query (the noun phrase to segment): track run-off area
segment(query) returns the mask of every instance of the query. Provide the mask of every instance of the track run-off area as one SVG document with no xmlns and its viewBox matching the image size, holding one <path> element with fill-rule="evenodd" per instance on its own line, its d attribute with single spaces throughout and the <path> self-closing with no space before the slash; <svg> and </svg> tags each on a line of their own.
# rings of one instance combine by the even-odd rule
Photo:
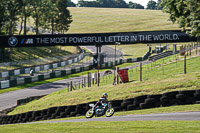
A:
<svg viewBox="0 0 200 133">
<path fill-rule="evenodd" d="M 77 119 L 63 120 L 51 121 L 35 122 L 31 122 L 34 123 L 56 123 L 73 122 L 83 122 L 100 121 L 138 121 L 155 120 L 162 120 L 179 121 L 187 121 L 196 120 L 200 120 L 200 112 L 178 112 L 174 113 L 168 113 L 150 114 L 132 115 L 117 116 L 109 117 L 103 117 L 87 119 L 86 118 L 82 119 Z"/>
</svg>

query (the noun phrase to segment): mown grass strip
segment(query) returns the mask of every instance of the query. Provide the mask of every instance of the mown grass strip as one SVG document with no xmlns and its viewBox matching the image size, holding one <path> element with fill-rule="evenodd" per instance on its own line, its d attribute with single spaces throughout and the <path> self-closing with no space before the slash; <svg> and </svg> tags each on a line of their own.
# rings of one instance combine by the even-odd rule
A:
<svg viewBox="0 0 200 133">
<path fill-rule="evenodd" d="M 62 123 L 54 123 L 34 124 L 22 124 L 8 125 L 0 126 L 0 132 L 7 133 L 11 133 L 15 132 L 16 133 L 25 133 L 30 132 L 30 133 L 34 132 L 45 133 L 67 133 L 75 133 L 79 132 L 84 133 L 99 133 L 103 132 L 108 133 L 133 133 L 131 132 L 138 133 L 161 133 L 159 132 L 166 133 L 199 133 L 200 127 L 199 128 L 200 122 L 200 121 L 125 121 L 123 122 L 120 121 L 116 122 L 82 122 Z"/>
</svg>

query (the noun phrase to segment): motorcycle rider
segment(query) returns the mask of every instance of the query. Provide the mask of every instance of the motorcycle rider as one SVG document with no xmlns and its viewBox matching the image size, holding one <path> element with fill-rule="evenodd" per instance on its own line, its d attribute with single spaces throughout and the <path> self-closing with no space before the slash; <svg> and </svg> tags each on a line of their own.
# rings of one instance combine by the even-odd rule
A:
<svg viewBox="0 0 200 133">
<path fill-rule="evenodd" d="M 101 107 L 99 106 L 102 106 L 104 110 L 106 107 L 104 105 L 104 104 L 108 104 L 108 99 L 107 101 L 108 95 L 107 93 L 103 93 L 102 98 L 101 96 L 99 100 L 96 104 L 95 107 L 97 106 Z"/>
</svg>

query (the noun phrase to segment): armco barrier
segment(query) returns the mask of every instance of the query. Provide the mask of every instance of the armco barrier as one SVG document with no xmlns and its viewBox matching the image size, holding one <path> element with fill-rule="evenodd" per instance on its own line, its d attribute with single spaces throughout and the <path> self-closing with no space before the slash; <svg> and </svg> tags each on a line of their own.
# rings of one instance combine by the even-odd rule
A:
<svg viewBox="0 0 200 133">
<path fill-rule="evenodd" d="M 145 109 L 158 107 L 162 107 L 176 105 L 180 105 L 191 104 L 200 103 L 200 94 L 200 90 L 188 90 L 186 91 L 180 91 L 168 92 L 163 94 L 151 95 L 145 95 L 127 99 L 123 100 L 114 100 L 110 101 L 116 112 L 119 111 L 124 111 L 140 109 Z M 53 107 L 46 109 L 37 111 L 33 111 L 25 113 L 8 116 L 0 116 L 0 125 L 6 124 L 19 123 L 31 122 L 33 121 L 46 120 L 58 118 L 62 118 L 75 116 L 79 116 L 84 115 L 89 108 L 89 104 L 93 103 L 97 103 L 94 101 L 92 102 L 75 105 L 67 106 Z"/>
<path fill-rule="evenodd" d="M 47 64 L 43 65 L 32 67 L 25 68 L 13 70 L 2 72 L 0 74 L 0 78 L 6 78 L 12 76 L 16 76 L 22 74 L 29 74 L 31 69 L 33 69 L 34 74 L 36 72 L 47 70 L 50 69 L 55 69 L 55 68 L 67 65 L 78 62 L 79 61 L 83 59 L 85 55 L 83 53 L 81 54 L 77 57 L 66 61 L 63 61 L 59 62 L 46 65 Z"/>
</svg>

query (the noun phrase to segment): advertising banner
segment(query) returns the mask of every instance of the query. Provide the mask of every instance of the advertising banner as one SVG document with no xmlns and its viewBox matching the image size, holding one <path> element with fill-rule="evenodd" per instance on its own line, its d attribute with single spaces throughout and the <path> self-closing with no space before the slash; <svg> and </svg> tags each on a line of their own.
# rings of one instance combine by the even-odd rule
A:
<svg viewBox="0 0 200 133">
<path fill-rule="evenodd" d="M 0 47 L 30 47 L 49 46 L 53 46 L 57 45 L 66 46 L 77 46 L 82 45 L 80 46 L 93 45 L 113 45 L 117 42 L 121 43 L 122 44 L 126 44 L 147 43 L 163 43 L 188 42 L 197 41 L 196 37 L 191 37 L 187 34 L 186 33 L 179 30 L 169 30 L 165 31 L 148 31 L 132 32 L 128 32 L 106 33 L 102 33 L 80 34 L 67 34 L 45 35 L 38 35 L 16 36 L 0 36 Z"/>
</svg>

